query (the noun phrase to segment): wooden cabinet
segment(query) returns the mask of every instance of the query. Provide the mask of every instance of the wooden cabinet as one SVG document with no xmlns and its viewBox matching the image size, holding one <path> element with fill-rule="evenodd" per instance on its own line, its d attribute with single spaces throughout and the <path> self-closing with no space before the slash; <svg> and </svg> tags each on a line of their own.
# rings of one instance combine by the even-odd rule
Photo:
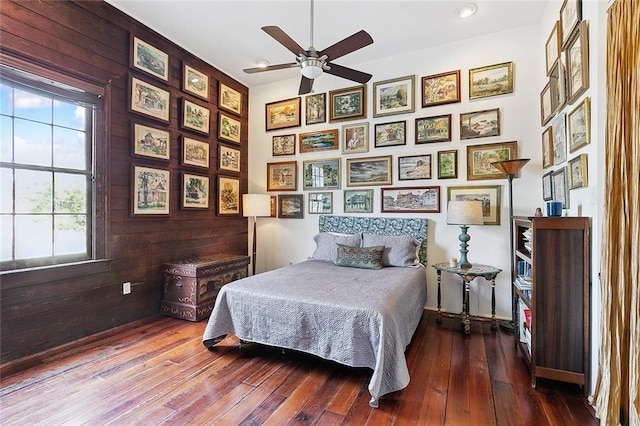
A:
<svg viewBox="0 0 640 426">
<path fill-rule="evenodd" d="M 250 260 L 249 256 L 227 255 L 217 255 L 217 256 L 193 258 L 170 263 L 162 264 L 163 282 L 163 298 L 161 302 L 161 313 L 167 315 L 192 321 L 199 321 L 207 317 L 211 314 L 217 295 L 222 286 L 236 280 L 247 276 L 247 268 Z"/>
<path fill-rule="evenodd" d="M 516 344 L 530 368 L 533 387 L 538 377 L 585 385 L 589 379 L 589 353 L 590 260 L 590 218 L 582 217 L 514 217 L 515 279 L 514 284 L 514 312 L 515 326 L 514 333 Z"/>
</svg>

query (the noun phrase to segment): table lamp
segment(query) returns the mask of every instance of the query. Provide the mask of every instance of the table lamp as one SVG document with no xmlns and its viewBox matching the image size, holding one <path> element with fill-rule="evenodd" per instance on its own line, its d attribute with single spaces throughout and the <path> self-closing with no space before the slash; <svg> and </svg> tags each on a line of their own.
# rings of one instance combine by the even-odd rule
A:
<svg viewBox="0 0 640 426">
<path fill-rule="evenodd" d="M 471 238 L 467 232 L 469 225 L 483 225 L 484 221 L 483 216 L 482 201 L 466 200 L 461 201 L 453 200 L 448 202 L 447 219 L 447 224 L 454 225 L 460 225 L 461 233 L 458 238 L 460 242 L 460 258 L 458 266 L 462 268 L 469 268 L 473 265 L 467 260 L 468 244 Z"/>
<path fill-rule="evenodd" d="M 270 195 L 266 194 L 243 194 L 243 217 L 253 217 L 253 240 L 252 263 L 252 275 L 255 275 L 256 271 L 257 243 L 256 220 L 257 217 L 269 217 L 271 214 L 271 208 Z"/>
<path fill-rule="evenodd" d="M 510 229 L 510 252 L 511 284 L 512 312 L 512 317 L 511 321 L 504 321 L 500 324 L 502 328 L 513 331 L 514 327 L 515 309 L 513 283 L 516 279 L 516 275 L 514 255 L 514 236 L 513 213 L 513 199 L 512 182 L 517 173 L 531 160 L 529 159 L 512 159 L 492 162 L 491 165 L 504 173 L 508 180 L 509 188 L 509 207 Z"/>
</svg>

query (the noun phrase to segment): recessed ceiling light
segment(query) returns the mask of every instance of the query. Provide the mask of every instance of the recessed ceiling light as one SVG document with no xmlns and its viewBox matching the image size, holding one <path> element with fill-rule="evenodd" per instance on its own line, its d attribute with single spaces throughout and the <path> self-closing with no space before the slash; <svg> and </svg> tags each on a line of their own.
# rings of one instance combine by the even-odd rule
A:
<svg viewBox="0 0 640 426">
<path fill-rule="evenodd" d="M 466 18 L 472 16 L 477 10 L 477 6 L 474 4 L 469 4 L 467 5 L 462 7 L 457 10 L 457 13 L 460 18 Z"/>
<path fill-rule="evenodd" d="M 268 60 L 264 59 L 261 59 L 257 61 L 257 66 L 261 68 L 265 68 L 270 65 L 270 62 Z"/>
</svg>

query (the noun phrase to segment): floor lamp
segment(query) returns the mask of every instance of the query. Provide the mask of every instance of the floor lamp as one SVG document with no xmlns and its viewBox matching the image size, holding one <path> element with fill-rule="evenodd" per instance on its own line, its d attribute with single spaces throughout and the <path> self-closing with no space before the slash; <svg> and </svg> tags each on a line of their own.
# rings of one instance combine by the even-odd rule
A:
<svg viewBox="0 0 640 426">
<path fill-rule="evenodd" d="M 509 191 L 510 245 L 510 257 L 511 279 L 510 287 L 511 289 L 511 301 L 512 315 L 510 321 L 504 321 L 500 322 L 500 326 L 504 329 L 511 331 L 514 331 L 515 308 L 513 284 L 516 278 L 516 274 L 514 254 L 514 234 L 513 211 L 513 199 L 512 182 L 517 173 L 531 160 L 529 159 L 514 159 L 492 162 L 492 166 L 504 173 L 508 179 Z"/>
<path fill-rule="evenodd" d="M 257 238 L 256 225 L 256 217 L 269 217 L 271 214 L 271 206 L 270 195 L 266 194 L 243 194 L 243 217 L 253 217 L 253 234 L 252 267 L 252 275 L 255 275 L 256 271 Z"/>
</svg>

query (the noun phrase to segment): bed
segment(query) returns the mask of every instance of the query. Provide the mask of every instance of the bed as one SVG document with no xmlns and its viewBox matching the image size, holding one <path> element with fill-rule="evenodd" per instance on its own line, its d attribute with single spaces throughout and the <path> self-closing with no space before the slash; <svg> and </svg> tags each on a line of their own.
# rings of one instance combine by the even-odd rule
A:
<svg viewBox="0 0 640 426">
<path fill-rule="evenodd" d="M 314 238 L 317 247 L 309 260 L 246 278 L 225 285 L 220 291 L 203 335 L 203 344 L 210 349 L 228 334 L 235 334 L 240 340 L 305 352 L 352 367 L 366 367 L 374 370 L 367 388 L 371 395 L 370 406 L 377 407 L 381 396 L 405 388 L 410 381 L 404 352 L 421 318 L 426 301 L 426 247 L 427 219 L 352 217 L 321 215 L 319 219 L 319 232 Z"/>
</svg>

